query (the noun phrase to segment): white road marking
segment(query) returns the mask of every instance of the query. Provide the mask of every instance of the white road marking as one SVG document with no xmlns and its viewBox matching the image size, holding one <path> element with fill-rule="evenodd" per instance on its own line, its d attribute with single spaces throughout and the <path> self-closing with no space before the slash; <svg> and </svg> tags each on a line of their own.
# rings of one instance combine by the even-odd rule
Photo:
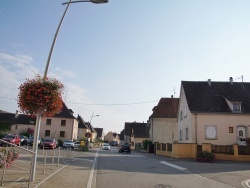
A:
<svg viewBox="0 0 250 188">
<path fill-rule="evenodd" d="M 164 162 L 166 161 L 161 161 L 160 163 L 164 164 L 171 167 L 175 168 L 179 170 L 185 171 L 189 169 L 187 169 L 176 165 L 174 165 L 170 163 Z"/>
<path fill-rule="evenodd" d="M 184 171 L 189 174 L 196 176 L 205 180 L 215 182 L 220 184 L 224 186 L 225 187 L 232 188 L 236 188 L 230 185 L 228 185 L 224 183 L 211 179 L 201 176 L 197 174 L 192 173 L 186 170 L 189 170 L 187 169 L 182 167 L 169 163 L 168 163 L 164 161 L 159 162 L 161 163 L 171 167 L 175 168 L 179 170 Z"/>
<path fill-rule="evenodd" d="M 250 179 L 246 180 L 242 182 L 241 181 L 241 185 L 245 188 L 250 188 Z"/>
<path fill-rule="evenodd" d="M 201 176 L 197 174 L 196 174 L 186 171 L 188 173 L 192 175 L 194 175 L 205 180 L 206 180 L 218 183 L 224 185 L 226 187 L 233 188 L 237 188 L 230 185 L 228 185 L 224 183 L 211 179 Z"/>
<path fill-rule="evenodd" d="M 87 188 L 91 188 L 92 186 L 92 181 L 95 168 L 95 166 L 98 156 L 98 149 L 95 155 L 95 156 L 91 170 L 88 181 L 87 186 Z"/>
<path fill-rule="evenodd" d="M 33 188 L 38 188 L 39 186 L 50 178 L 63 169 L 69 165 L 71 163 L 67 163 L 69 164 L 65 165 L 61 168 L 56 171 L 46 178 L 44 179 Z"/>
</svg>

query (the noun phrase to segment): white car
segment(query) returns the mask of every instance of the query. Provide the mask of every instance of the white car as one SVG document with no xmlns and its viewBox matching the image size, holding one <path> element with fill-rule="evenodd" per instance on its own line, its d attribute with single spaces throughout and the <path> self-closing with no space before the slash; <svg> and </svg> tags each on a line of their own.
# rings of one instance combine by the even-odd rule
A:
<svg viewBox="0 0 250 188">
<path fill-rule="evenodd" d="M 71 140 L 65 140 L 63 144 L 63 148 L 70 148 L 74 149 L 74 142 Z"/>
<path fill-rule="evenodd" d="M 74 141 L 74 149 L 78 149 L 80 145 L 80 141 L 76 141 L 75 143 Z"/>
<path fill-rule="evenodd" d="M 108 143 L 104 143 L 102 147 L 103 150 L 110 150 L 110 145 Z"/>
</svg>

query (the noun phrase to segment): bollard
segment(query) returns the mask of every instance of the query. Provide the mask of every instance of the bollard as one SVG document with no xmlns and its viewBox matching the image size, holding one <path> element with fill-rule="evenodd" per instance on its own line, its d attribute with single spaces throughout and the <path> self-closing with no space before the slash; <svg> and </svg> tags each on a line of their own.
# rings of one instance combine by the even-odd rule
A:
<svg viewBox="0 0 250 188">
<path fill-rule="evenodd" d="M 60 154 L 60 147 L 58 147 L 58 157 L 57 166 L 59 166 Z"/>
<path fill-rule="evenodd" d="M 55 151 L 55 149 L 53 149 L 52 164 L 51 169 L 53 169 L 54 163 Z"/>
<path fill-rule="evenodd" d="M 44 158 L 44 164 L 43 173 L 45 174 L 46 163 L 47 157 L 47 153 L 46 151 Z"/>
<path fill-rule="evenodd" d="M 31 181 L 32 177 L 32 173 L 33 159 L 34 155 L 32 155 L 31 158 L 31 162 L 30 171 L 30 175 L 28 183 L 28 188 L 30 188 Z"/>
</svg>

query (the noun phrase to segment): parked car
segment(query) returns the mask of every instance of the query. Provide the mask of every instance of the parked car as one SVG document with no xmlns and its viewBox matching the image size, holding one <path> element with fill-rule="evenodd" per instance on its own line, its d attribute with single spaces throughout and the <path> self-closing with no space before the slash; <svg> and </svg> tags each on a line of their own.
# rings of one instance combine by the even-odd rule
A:
<svg viewBox="0 0 250 188">
<path fill-rule="evenodd" d="M 111 141 L 110 144 L 112 146 L 117 146 L 118 145 L 117 141 Z"/>
<path fill-rule="evenodd" d="M 30 139 L 30 144 L 32 147 L 34 140 L 34 136 L 33 136 L 31 137 L 30 137 L 29 141 Z M 38 141 L 38 146 L 40 146 L 40 145 L 42 141 L 42 140 L 39 136 Z"/>
<path fill-rule="evenodd" d="M 48 138 L 44 139 L 40 145 L 40 148 L 43 149 L 44 148 L 55 149 L 57 146 L 56 140 L 51 138 Z"/>
<path fill-rule="evenodd" d="M 27 146 L 31 145 L 31 141 L 27 138 L 24 138 L 21 142 L 21 146 L 25 146 L 23 145 Z"/>
<path fill-rule="evenodd" d="M 21 138 L 17 135 L 7 134 L 9 135 L 7 135 L 3 138 L 1 139 L 3 140 L 13 144 L 15 144 L 19 146 L 21 142 L 20 139 Z M 8 145 L 6 143 L 2 143 L 2 145 Z"/>
<path fill-rule="evenodd" d="M 63 148 L 70 148 L 74 149 L 74 142 L 71 140 L 65 140 L 63 143 Z"/>
<path fill-rule="evenodd" d="M 21 142 L 25 139 L 28 139 L 28 137 L 23 135 L 19 135 L 20 139 L 20 143 Z"/>
<path fill-rule="evenodd" d="M 110 145 L 108 143 L 104 143 L 102 147 L 103 150 L 110 150 Z"/>
<path fill-rule="evenodd" d="M 74 141 L 74 149 L 78 149 L 80 145 L 81 142 L 80 141 L 76 141 L 75 143 Z"/>
<path fill-rule="evenodd" d="M 121 146 L 119 149 L 119 153 L 125 152 L 130 153 L 131 153 L 130 144 L 126 143 L 122 145 Z"/>
</svg>

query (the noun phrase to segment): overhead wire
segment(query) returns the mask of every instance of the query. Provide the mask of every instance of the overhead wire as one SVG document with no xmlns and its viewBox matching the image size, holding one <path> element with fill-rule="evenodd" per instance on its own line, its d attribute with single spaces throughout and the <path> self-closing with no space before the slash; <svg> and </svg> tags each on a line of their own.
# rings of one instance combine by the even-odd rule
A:
<svg viewBox="0 0 250 188">
<path fill-rule="evenodd" d="M 87 107 L 87 105 L 92 106 L 90 105 L 95 106 L 93 105 L 100 106 L 119 106 L 132 105 L 136 105 L 150 103 L 157 102 L 160 100 L 156 100 L 152 101 L 145 101 L 141 102 L 125 103 L 110 103 L 106 104 L 102 103 L 104 104 L 100 103 L 96 104 L 87 103 L 73 102 L 67 101 L 67 103 L 78 104 L 82 105 L 86 105 Z M 6 97 L 0 96 L 0 98 L 4 98 L 17 100 L 16 98 L 8 97 Z"/>
</svg>

